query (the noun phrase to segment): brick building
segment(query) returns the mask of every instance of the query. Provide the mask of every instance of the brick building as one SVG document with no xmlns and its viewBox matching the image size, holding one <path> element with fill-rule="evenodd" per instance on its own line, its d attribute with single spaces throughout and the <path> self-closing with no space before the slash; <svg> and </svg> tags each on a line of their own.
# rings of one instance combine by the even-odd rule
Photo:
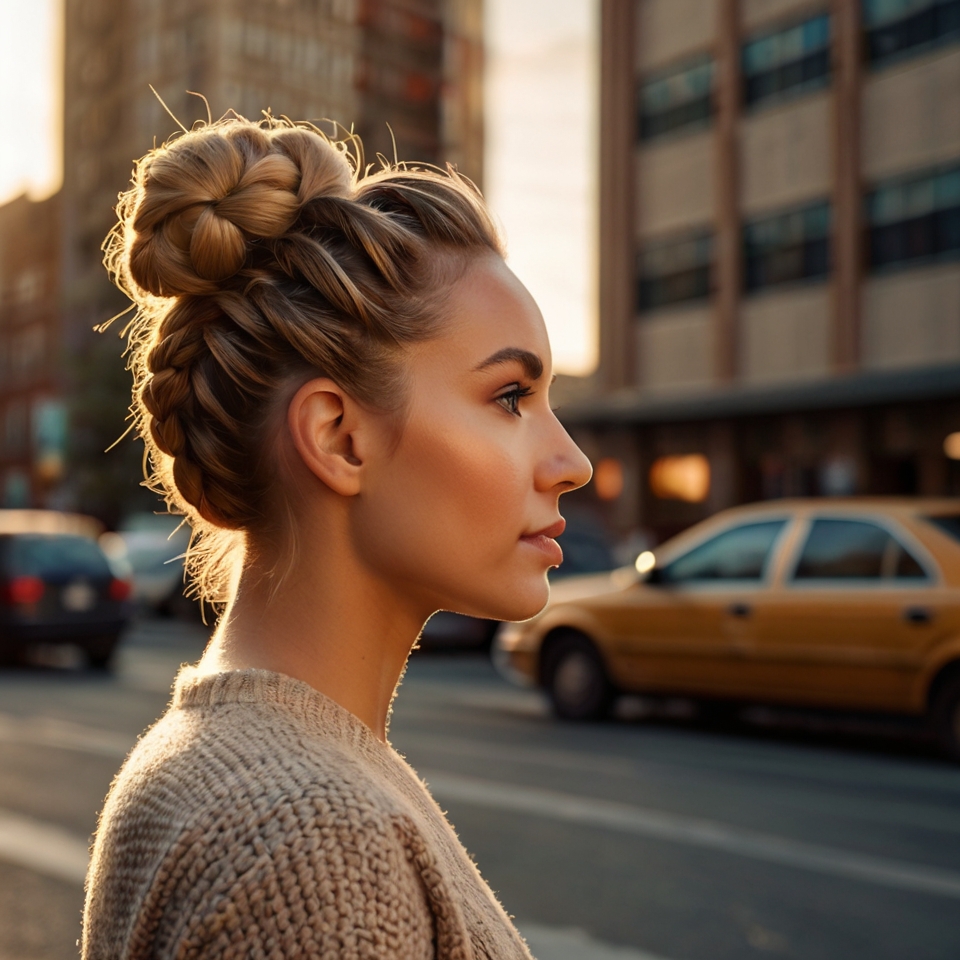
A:
<svg viewBox="0 0 960 960">
<path fill-rule="evenodd" d="M 61 210 L 59 195 L 36 203 L 23 195 L 0 207 L 0 506 L 44 505 L 63 474 L 64 463 L 64 415 L 57 374 L 60 367 L 60 292 L 59 273 Z"/>
<path fill-rule="evenodd" d="M 19 197 L 0 210 L 0 505 L 67 505 L 96 513 L 113 523 L 125 510 L 154 503 L 139 487 L 140 450 L 127 441 L 106 457 L 102 454 L 125 430 L 130 385 L 115 334 L 95 335 L 93 328 L 127 306 L 102 268 L 100 246 L 113 223 L 117 195 L 130 180 L 132 161 L 177 128 L 149 88 L 151 83 L 185 127 L 208 115 L 203 101 L 186 90 L 204 93 L 216 118 L 230 108 L 254 118 L 264 109 L 296 119 L 310 119 L 332 134 L 332 119 L 362 134 L 369 162 L 379 154 L 414 161 L 451 162 L 479 183 L 482 178 L 482 18 L 478 0 L 65 0 L 64 181 L 59 196 L 39 204 Z"/>
<path fill-rule="evenodd" d="M 944 0 L 601 0 L 601 362 L 590 397 L 565 409 L 563 416 L 596 461 L 607 457 L 607 516 L 617 530 L 643 525 L 661 537 L 729 504 L 785 495 L 873 493 L 960 493 L 960 436 L 946 442 L 960 427 L 960 2 Z"/>
</svg>

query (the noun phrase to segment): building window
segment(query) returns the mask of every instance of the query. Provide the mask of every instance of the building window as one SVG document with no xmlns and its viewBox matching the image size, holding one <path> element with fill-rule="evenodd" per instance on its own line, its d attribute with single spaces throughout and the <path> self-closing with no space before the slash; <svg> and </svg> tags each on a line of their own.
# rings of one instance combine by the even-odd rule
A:
<svg viewBox="0 0 960 960">
<path fill-rule="evenodd" d="M 877 268 L 947 257 L 956 257 L 960 252 L 960 166 L 881 183 L 866 199 L 870 231 L 870 265 Z"/>
<path fill-rule="evenodd" d="M 641 140 L 648 140 L 675 130 L 700 127 L 709 123 L 713 110 L 713 61 L 709 59 L 700 59 L 681 68 L 646 79 L 639 89 L 638 118 L 639 135 Z"/>
<path fill-rule="evenodd" d="M 759 36 L 743 45 L 742 60 L 745 104 L 753 105 L 788 92 L 797 93 L 821 87 L 828 82 L 830 70 L 830 20 L 828 15 L 820 15 L 787 29 Z"/>
<path fill-rule="evenodd" d="M 713 236 L 705 233 L 681 239 L 646 244 L 640 252 L 638 267 L 638 309 L 642 312 L 675 303 L 703 298 L 709 296 L 713 247 Z"/>
<path fill-rule="evenodd" d="M 822 201 L 774 216 L 747 222 L 744 227 L 745 284 L 747 290 L 754 290 L 782 283 L 826 276 L 829 271 L 829 240 L 831 213 L 829 202 Z"/>
<path fill-rule="evenodd" d="M 940 43 L 960 40 L 960 0 L 863 0 L 863 17 L 867 40 L 868 57 L 872 63 L 879 64 L 903 54 L 918 53 Z"/>
</svg>

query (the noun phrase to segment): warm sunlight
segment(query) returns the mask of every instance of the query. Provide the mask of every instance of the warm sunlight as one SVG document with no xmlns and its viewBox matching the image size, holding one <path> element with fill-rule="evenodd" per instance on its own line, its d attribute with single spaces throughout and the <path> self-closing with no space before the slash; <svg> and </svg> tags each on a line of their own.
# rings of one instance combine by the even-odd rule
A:
<svg viewBox="0 0 960 960">
<path fill-rule="evenodd" d="M 595 0 L 487 0 L 486 7 L 486 119 L 485 192 L 506 233 L 510 265 L 532 292 L 542 309 L 553 343 L 555 367 L 562 373 L 587 374 L 597 365 L 596 228 L 597 101 Z"/>
<path fill-rule="evenodd" d="M 46 197 L 59 187 L 62 174 L 61 149 L 61 102 L 62 0 L 0 0 L 0 89 L 6 112 L 6 131 L 16 130 L 16 137 L 6 136 L 0 141 L 0 204 L 25 191 L 35 199 Z"/>
</svg>

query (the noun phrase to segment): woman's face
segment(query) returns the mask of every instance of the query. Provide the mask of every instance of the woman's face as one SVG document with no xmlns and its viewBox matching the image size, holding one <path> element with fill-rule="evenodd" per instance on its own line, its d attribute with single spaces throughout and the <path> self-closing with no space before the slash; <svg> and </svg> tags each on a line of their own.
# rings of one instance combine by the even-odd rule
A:
<svg viewBox="0 0 960 960">
<path fill-rule="evenodd" d="M 440 336 L 410 350 L 408 407 L 399 441 L 378 447 L 383 453 L 364 463 L 364 485 L 354 504 L 354 543 L 363 561 L 428 614 L 439 608 L 496 619 L 521 620 L 537 614 L 548 598 L 547 570 L 561 559 L 554 539 L 562 529 L 558 496 L 585 484 L 591 477 L 591 465 L 555 417 L 547 397 L 553 373 L 550 347 L 542 316 L 532 297 L 498 255 L 478 256 L 454 287 L 448 304 L 449 318 Z"/>
</svg>

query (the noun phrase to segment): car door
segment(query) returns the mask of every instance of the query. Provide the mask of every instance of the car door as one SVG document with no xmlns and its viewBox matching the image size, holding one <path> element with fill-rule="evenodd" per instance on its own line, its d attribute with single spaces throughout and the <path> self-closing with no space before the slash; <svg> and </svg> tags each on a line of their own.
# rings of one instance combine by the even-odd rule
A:
<svg viewBox="0 0 960 960">
<path fill-rule="evenodd" d="M 603 621 L 606 634 L 612 641 L 607 649 L 616 677 L 632 689 L 696 694 L 737 696 L 742 688 L 743 631 L 756 595 L 763 590 L 775 546 L 787 525 L 785 517 L 740 523 L 712 536 L 657 570 L 657 576 L 604 603 L 594 613 Z"/>
<path fill-rule="evenodd" d="M 940 575 L 926 551 L 904 531 L 882 518 L 850 516 L 814 516 L 799 539 L 800 546 L 782 580 L 758 599 L 749 631 L 749 658 L 758 693 L 766 699 L 867 709 L 907 709 L 911 684 L 920 668 L 924 650 L 937 641 L 945 626 L 938 622 L 935 586 Z"/>
</svg>

